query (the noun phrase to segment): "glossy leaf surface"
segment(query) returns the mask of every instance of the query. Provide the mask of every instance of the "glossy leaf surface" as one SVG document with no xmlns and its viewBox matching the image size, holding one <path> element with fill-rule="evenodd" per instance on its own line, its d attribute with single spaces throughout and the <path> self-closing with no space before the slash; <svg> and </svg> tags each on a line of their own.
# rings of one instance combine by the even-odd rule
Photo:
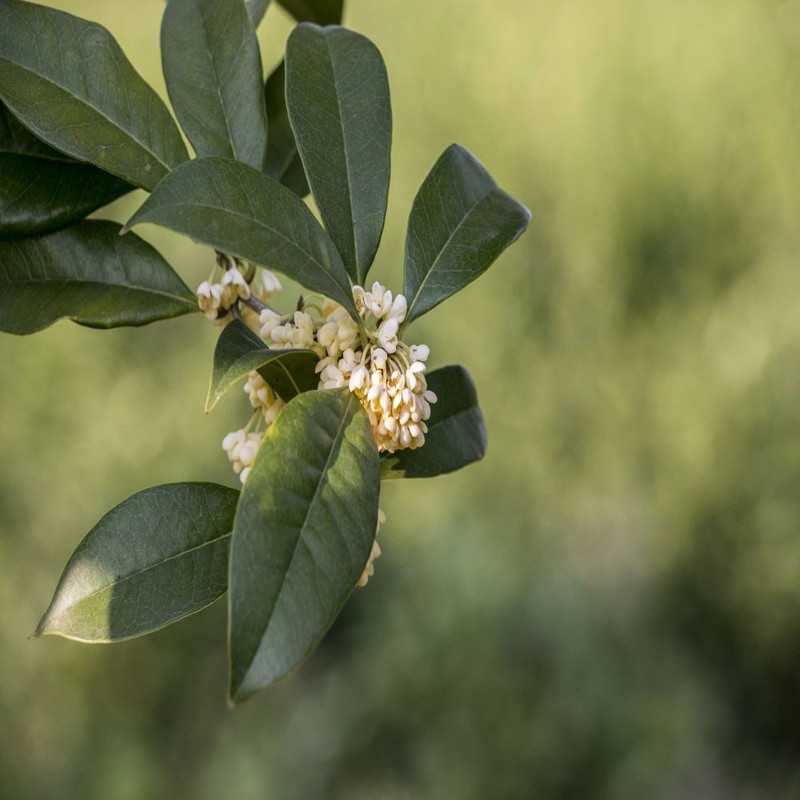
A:
<svg viewBox="0 0 800 800">
<path fill-rule="evenodd" d="M 406 325 L 470 283 L 482 274 L 504 250 L 524 232 L 531 217 L 527 209 L 498 187 L 490 175 L 467 150 L 458 145 L 451 145 L 437 161 L 423 183 L 414 201 L 410 215 L 406 246 L 404 293 L 409 304 Z"/>
<path fill-rule="evenodd" d="M 20 124 L 1 103 L 0 105 L 0 237 L 35 235 L 60 228 L 82 219 L 90 213 L 131 190 L 132 186 L 112 175 L 87 164 L 79 163 L 44 144 Z"/>
<path fill-rule="evenodd" d="M 316 354 L 309 350 L 270 350 L 263 341 L 240 320 L 233 320 L 224 329 L 220 335 L 215 349 L 212 376 L 206 403 L 206 411 L 211 410 L 222 396 L 233 384 L 242 379 L 251 371 L 257 370 L 274 391 L 286 402 L 304 391 L 316 389 L 319 381 L 315 368 L 319 360 Z"/>
<path fill-rule="evenodd" d="M 343 304 L 356 315 L 346 272 L 334 245 L 303 201 L 289 189 L 263 174 L 241 163 L 227 159 L 207 158 L 189 162 L 171 173 L 157 188 L 127 224 L 127 228 L 143 222 L 158 224 L 187 235 L 197 241 L 287 275 L 308 288 L 322 293 Z"/>
<path fill-rule="evenodd" d="M 298 26 L 288 38 L 286 56 L 286 97 L 289 116 L 311 190 L 327 230 L 337 247 L 353 281 L 362 284 L 376 253 L 384 225 L 389 183 L 392 118 L 387 75 L 381 54 L 368 38 L 338 26 L 323 28 L 306 23 Z"/>
<path fill-rule="evenodd" d="M 354 396 L 345 389 L 301 394 L 289 403 L 267 431 L 241 495 L 235 521 L 230 563 L 229 622 L 230 701 L 238 702 L 286 674 L 314 649 L 351 593 L 367 561 L 375 535 L 380 480 L 377 448 L 366 413 Z"/>
<path fill-rule="evenodd" d="M 53 9 L 20 0 L 1 0 L 0 5 L 0 98 L 35 135 L 62 152 L 91 163 L 140 187 L 151 189 L 172 169 L 188 157 L 178 130 L 164 103 L 136 72 L 114 39 L 102 26 Z"/>
<path fill-rule="evenodd" d="M 198 310 L 196 298 L 156 250 L 137 236 L 119 237 L 120 226 L 112 222 L 89 220 L 56 232 L 33 238 L 0 240 L 0 330 L 16 334 L 28 334 L 43 329 L 64 316 L 90 327 L 104 328 L 140 325 Z"/>
<path fill-rule="evenodd" d="M 66 565 L 50 606 L 38 626 L 36 635 L 53 634 L 88 642 L 113 642 L 149 633 L 209 605 L 226 591 L 230 537 L 239 492 L 219 485 L 203 483 L 184 483 L 158 486 L 137 493 L 117 506 L 104 516 L 82 541 Z"/>
<path fill-rule="evenodd" d="M 285 8 L 295 19 L 301 22 L 306 21 L 322 25 L 335 25 L 340 23 L 342 18 L 344 0 L 278 0 L 279 4 Z"/>
<path fill-rule="evenodd" d="M 217 156 L 239 160 L 257 169 L 263 167 L 267 138 L 267 123 L 259 48 L 253 23 L 242 0 L 169 0 L 164 13 L 161 29 L 162 64 L 168 92 L 177 117 L 198 156 Z"/>
<path fill-rule="evenodd" d="M 310 192 L 289 120 L 285 96 L 285 62 L 281 62 L 269 77 L 265 85 L 265 94 L 269 131 L 265 169 L 266 174 L 285 185 L 301 197 L 305 197 Z"/>
<path fill-rule="evenodd" d="M 412 450 L 401 450 L 392 454 L 386 453 L 381 455 L 381 474 L 383 479 L 432 477 L 454 471 L 483 458 L 487 443 L 486 431 L 474 384 L 467 370 L 462 366 L 448 366 L 432 371 L 427 377 L 428 388 L 437 394 L 437 402 L 431 406 L 431 416 L 427 423 L 428 429 L 423 447 Z"/>
</svg>

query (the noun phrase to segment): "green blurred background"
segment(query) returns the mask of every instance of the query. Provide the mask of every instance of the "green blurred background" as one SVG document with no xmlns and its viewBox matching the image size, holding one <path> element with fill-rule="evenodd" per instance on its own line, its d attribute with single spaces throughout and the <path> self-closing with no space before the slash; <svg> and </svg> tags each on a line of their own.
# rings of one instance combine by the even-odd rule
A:
<svg viewBox="0 0 800 800">
<path fill-rule="evenodd" d="M 219 442 L 247 416 L 247 399 L 237 392 L 206 418 L 203 406 L 216 330 L 199 317 L 104 333 L 62 322 L 31 338 L 0 337 L 0 534 L 0 796 L 5 799 L 244 800 L 519 798 L 800 798 L 800 4 L 795 0 L 458 0 L 348 0 L 346 23 L 375 40 L 387 61 L 393 95 L 395 141 L 389 217 L 374 276 L 400 288 L 405 224 L 414 192 L 437 156 L 452 140 L 463 143 L 534 213 L 531 229 L 481 280 L 413 326 L 413 339 L 431 344 L 433 364 L 467 363 L 478 386 L 491 440 L 486 460 L 450 477 L 385 485 L 381 502 L 388 515 L 375 579 L 355 594 L 318 652 L 293 676 L 233 712 L 226 710 L 225 603 L 149 637 L 113 646 L 87 646 L 55 638 L 28 641 L 71 551 L 102 513 L 138 489 L 166 481 L 209 480 L 236 485 Z M 142 75 L 164 93 L 157 44 L 163 0 L 62 0 L 50 4 L 103 23 L 114 33 Z M 178 236 L 148 226 L 142 230 L 193 287 L 207 276 L 212 255 Z M 291 23 L 273 7 L 261 28 L 265 69 L 277 64 Z M 142 193 L 110 209 L 122 221 L 142 201 Z"/>
</svg>

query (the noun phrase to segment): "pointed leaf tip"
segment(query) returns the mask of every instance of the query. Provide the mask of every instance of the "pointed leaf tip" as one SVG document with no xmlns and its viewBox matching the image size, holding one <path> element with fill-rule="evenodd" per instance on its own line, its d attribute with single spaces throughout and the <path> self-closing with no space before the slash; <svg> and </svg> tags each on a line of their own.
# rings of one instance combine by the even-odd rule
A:
<svg viewBox="0 0 800 800">
<path fill-rule="evenodd" d="M 404 327 L 414 320 L 466 286 L 486 271 L 501 253 L 525 231 L 531 216 L 529 210 L 497 186 L 494 180 L 469 151 L 454 143 L 444 151 L 424 181 L 414 201 L 409 220 L 406 244 L 404 291 L 409 305 Z"/>
<path fill-rule="evenodd" d="M 152 189 L 172 168 L 189 158 L 180 133 L 164 103 L 134 69 L 111 34 L 100 25 L 51 8 L 21 0 L 3 0 L 0 4 L 0 97 L 20 121 L 40 139 L 60 151 L 146 189 Z"/>
<path fill-rule="evenodd" d="M 310 187 L 326 228 L 342 257 L 352 282 L 363 285 L 381 239 L 388 199 L 392 122 L 389 88 L 385 65 L 377 47 L 365 36 L 337 26 L 323 27 L 304 22 L 292 32 L 287 43 L 286 58 L 286 100 L 289 116 Z"/>
<path fill-rule="evenodd" d="M 319 359 L 312 350 L 271 350 L 242 320 L 233 320 L 222 331 L 216 345 L 211 379 L 206 402 L 206 413 L 213 409 L 224 393 L 252 371 L 257 371 L 280 398 L 287 402 L 298 394 L 317 388 L 319 381 L 315 368 Z"/>
<path fill-rule="evenodd" d="M 41 236 L 0 241 L 0 330 L 19 335 L 34 333 L 65 317 L 84 325 L 99 328 L 140 325 L 193 312 L 197 309 L 195 296 L 155 249 L 135 235 L 120 238 L 118 224 L 101 220 L 86 220 L 68 228 Z"/>
<path fill-rule="evenodd" d="M 292 191 L 266 175 L 240 162 L 214 157 L 194 160 L 180 166 L 167 176 L 128 222 L 126 227 L 132 227 L 143 222 L 155 223 L 189 236 L 196 241 L 213 247 L 218 250 L 282 272 L 306 287 L 330 297 L 345 306 L 353 316 L 357 316 L 346 271 L 334 244 L 304 202 Z"/>
<path fill-rule="evenodd" d="M 437 402 L 432 405 L 430 418 L 427 422 L 428 430 L 423 447 L 412 450 L 400 450 L 393 453 L 384 453 L 381 457 L 382 479 L 433 477 L 455 471 L 483 458 L 486 452 L 487 438 L 484 420 L 478 404 L 477 391 L 469 373 L 464 366 L 448 366 L 433 371 L 426 376 L 428 388 L 437 395 Z"/>
<path fill-rule="evenodd" d="M 65 568 L 51 603 L 34 635 L 57 635 L 84 642 L 111 642 L 143 635 L 202 609 L 220 597 L 226 591 L 229 542 L 239 492 L 216 484 L 187 483 L 158 486 L 139 492 L 121 503 L 104 516 L 77 547 Z"/>
<path fill-rule="evenodd" d="M 229 699 L 236 704 L 287 674 L 310 654 L 335 619 L 360 576 L 372 548 L 377 522 L 379 478 L 378 450 L 365 411 L 354 396 L 345 389 L 304 393 L 291 401 L 266 433 L 240 498 L 234 526 L 229 583 Z"/>
<path fill-rule="evenodd" d="M 161 30 L 162 65 L 168 92 L 177 117 L 198 156 L 217 156 L 239 160 L 257 169 L 262 169 L 267 141 L 267 121 L 262 81 L 262 69 L 258 42 L 250 13 L 263 14 L 266 7 L 248 9 L 241 0 L 170 0 L 164 12 Z"/>
</svg>

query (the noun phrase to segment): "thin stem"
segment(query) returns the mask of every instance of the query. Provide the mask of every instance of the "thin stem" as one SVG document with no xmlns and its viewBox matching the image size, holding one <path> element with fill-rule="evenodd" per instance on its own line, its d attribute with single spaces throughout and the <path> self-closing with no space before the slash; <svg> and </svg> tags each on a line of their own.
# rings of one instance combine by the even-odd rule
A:
<svg viewBox="0 0 800 800">
<path fill-rule="evenodd" d="M 269 306 L 264 303 L 258 298 L 251 294 L 250 297 L 242 301 L 248 306 L 255 311 L 260 314 L 260 312 L 267 309 L 272 310 Z"/>
</svg>

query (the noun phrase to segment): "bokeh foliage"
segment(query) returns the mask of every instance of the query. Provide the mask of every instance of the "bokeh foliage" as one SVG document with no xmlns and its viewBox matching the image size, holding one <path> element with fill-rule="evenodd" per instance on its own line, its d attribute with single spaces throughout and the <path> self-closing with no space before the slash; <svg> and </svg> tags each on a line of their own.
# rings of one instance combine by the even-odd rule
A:
<svg viewBox="0 0 800 800">
<path fill-rule="evenodd" d="M 800 244 L 800 7 L 796 1 L 509 0 L 505 3 L 351 0 L 345 22 L 377 42 L 387 62 L 395 121 L 393 173 L 386 232 L 374 274 L 399 289 L 404 230 L 414 191 L 442 149 L 456 139 L 476 154 L 503 186 L 533 211 L 531 231 L 486 276 L 410 331 L 432 347 L 432 365 L 469 362 L 487 421 L 490 448 L 484 462 L 434 481 L 386 483 L 381 503 L 388 516 L 375 578 L 354 596 L 316 656 L 291 678 L 232 714 L 223 707 L 225 608 L 221 605 L 146 639 L 98 649 L 58 640 L 27 642 L 69 553 L 103 510 L 145 486 L 185 479 L 234 483 L 218 442 L 236 425 L 247 399 L 225 398 L 211 417 L 202 414 L 215 331 L 199 319 L 179 319 L 151 328 L 96 332 L 62 322 L 33 338 L 2 337 L 0 524 L 3 679 L 0 683 L 0 796 L 11 798 L 401 798 L 790 798 L 800 794 L 800 279 L 797 267 Z M 106 24 L 143 76 L 165 96 L 155 44 L 163 2 L 144 0 L 135 13 L 115 0 L 60 0 L 55 6 Z M 143 232 L 192 286 L 206 278 L 213 255 L 177 236 L 146 227 Z M 260 31 L 268 69 L 276 64 L 291 24 L 273 7 Z M 125 220 L 144 197 L 118 200 L 116 219 Z"/>
</svg>

